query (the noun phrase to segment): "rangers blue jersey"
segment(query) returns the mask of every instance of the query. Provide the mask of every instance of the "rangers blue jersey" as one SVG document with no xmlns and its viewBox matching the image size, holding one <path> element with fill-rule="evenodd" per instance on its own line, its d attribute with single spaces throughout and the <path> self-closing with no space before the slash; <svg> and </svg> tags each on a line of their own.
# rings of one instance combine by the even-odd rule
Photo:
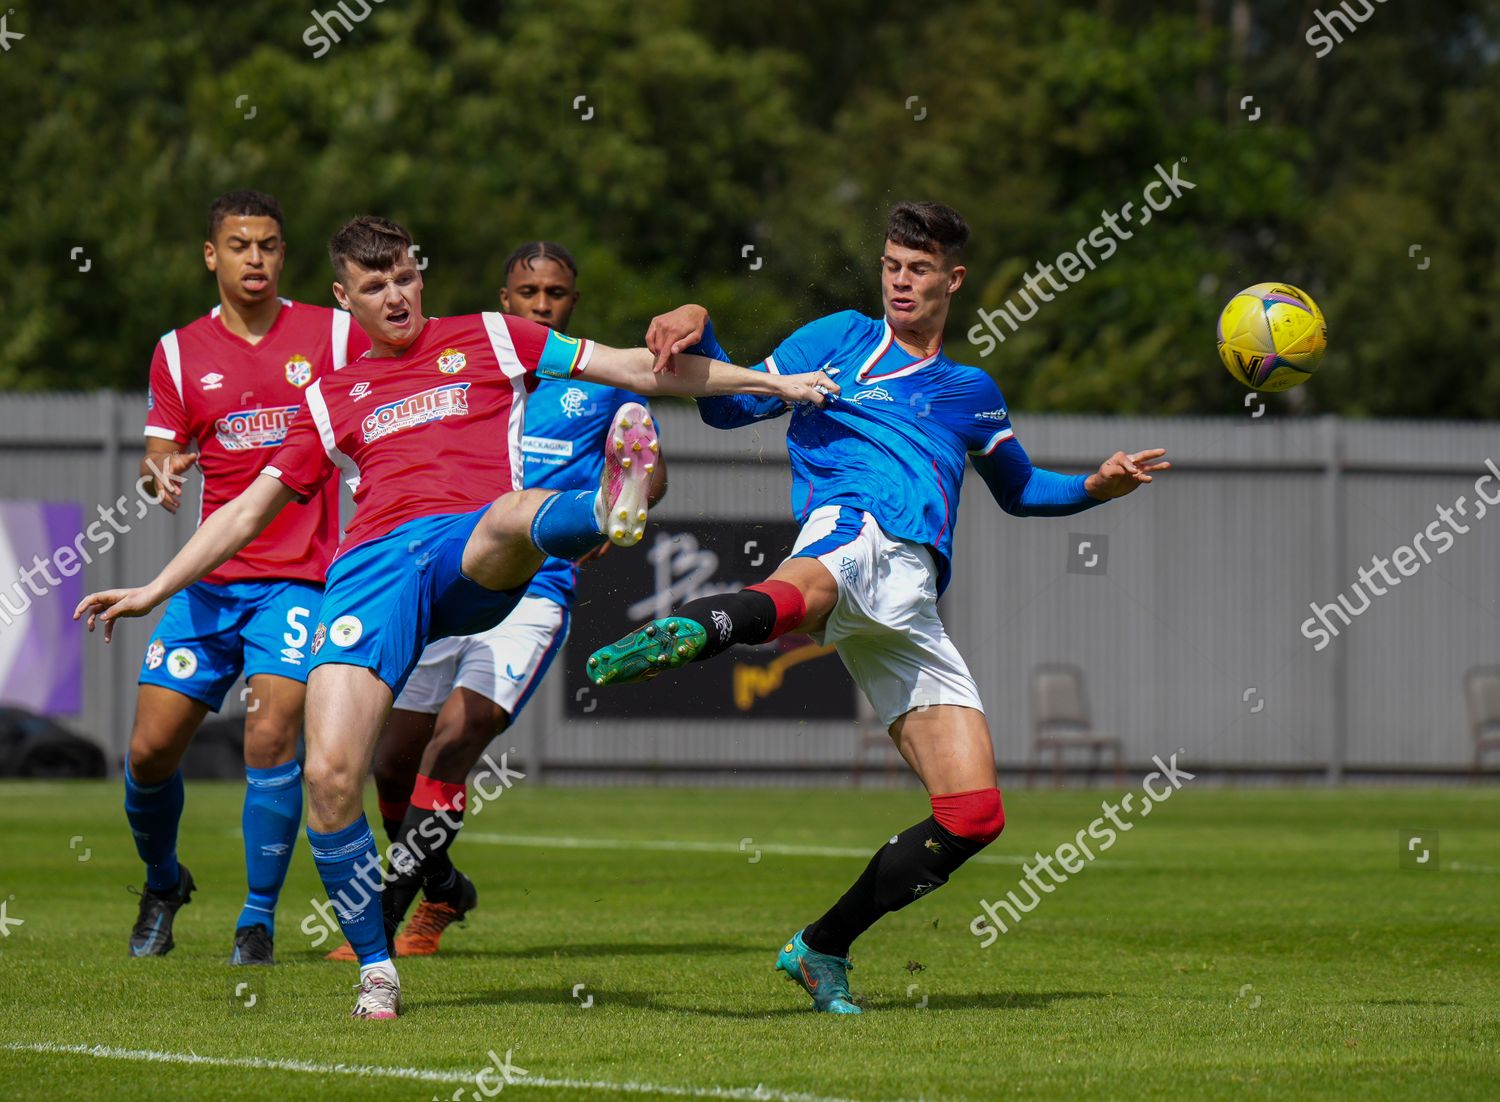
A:
<svg viewBox="0 0 1500 1102">
<path fill-rule="evenodd" d="M 1084 476 L 1067 476 L 1034 468 L 1015 438 L 1005 401 L 996 383 L 982 370 L 953 362 L 941 352 L 918 358 L 901 347 L 887 322 L 847 310 L 808 323 L 781 343 L 760 367 L 783 375 L 824 370 L 842 389 L 822 407 L 798 405 L 786 433 L 793 476 L 792 509 L 799 523 L 820 506 L 846 505 L 872 514 L 888 536 L 931 547 L 937 564 L 939 593 L 949 583 L 954 529 L 967 459 L 972 459 L 1002 508 L 1016 515 L 1067 515 L 1099 503 L 1084 492 Z M 699 400 L 700 416 L 714 427 L 731 428 L 786 413 L 788 407 L 777 398 L 731 396 Z M 698 350 L 704 355 L 727 359 L 709 330 Z"/>
</svg>

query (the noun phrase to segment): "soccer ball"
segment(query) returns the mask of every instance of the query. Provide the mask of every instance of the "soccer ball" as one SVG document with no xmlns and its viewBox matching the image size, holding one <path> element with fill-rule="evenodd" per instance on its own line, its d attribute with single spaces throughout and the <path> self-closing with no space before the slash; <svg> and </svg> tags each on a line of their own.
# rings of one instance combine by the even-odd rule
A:
<svg viewBox="0 0 1500 1102">
<path fill-rule="evenodd" d="M 1236 293 L 1219 315 L 1217 343 L 1219 354 L 1227 370 L 1238 382 L 1255 391 L 1276 392 L 1292 388 L 1307 380 L 1315 370 L 1327 347 L 1327 326 L 1322 311 L 1307 293 L 1287 283 L 1259 283 Z"/>
</svg>

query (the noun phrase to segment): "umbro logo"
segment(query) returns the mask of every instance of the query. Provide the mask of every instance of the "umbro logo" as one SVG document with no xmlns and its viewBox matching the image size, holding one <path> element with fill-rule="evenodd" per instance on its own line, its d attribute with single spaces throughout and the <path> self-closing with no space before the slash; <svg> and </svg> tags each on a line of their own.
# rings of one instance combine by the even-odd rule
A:
<svg viewBox="0 0 1500 1102">
<path fill-rule="evenodd" d="M 221 388 L 224 377 L 221 373 L 209 373 L 201 378 L 200 382 L 206 391 L 216 390 Z"/>
<path fill-rule="evenodd" d="M 358 382 L 349 390 L 349 397 L 356 402 L 368 394 L 370 390 L 370 383 L 366 382 Z"/>
</svg>

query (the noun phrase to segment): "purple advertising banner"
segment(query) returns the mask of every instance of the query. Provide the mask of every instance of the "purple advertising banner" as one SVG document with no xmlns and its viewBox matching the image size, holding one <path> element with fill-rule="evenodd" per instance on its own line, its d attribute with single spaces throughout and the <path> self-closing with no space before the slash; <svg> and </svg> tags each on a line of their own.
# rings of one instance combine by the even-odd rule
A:
<svg viewBox="0 0 1500 1102">
<path fill-rule="evenodd" d="M 82 570 L 87 557 L 78 547 L 83 529 L 83 507 L 76 502 L 0 501 L 0 704 L 24 707 L 48 715 L 78 715 L 82 710 L 82 667 L 84 634 L 70 617 L 84 593 Z"/>
</svg>

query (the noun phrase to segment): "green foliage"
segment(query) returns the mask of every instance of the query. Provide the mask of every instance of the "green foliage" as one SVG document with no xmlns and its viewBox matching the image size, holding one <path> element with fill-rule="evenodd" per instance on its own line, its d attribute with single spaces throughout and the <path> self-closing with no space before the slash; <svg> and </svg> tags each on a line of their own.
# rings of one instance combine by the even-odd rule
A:
<svg viewBox="0 0 1500 1102">
<path fill-rule="evenodd" d="M 1038 0 L 978 4 L 932 0 L 920 12 L 875 0 L 725 5 L 703 0 L 480 3 L 476 0 L 386 0 L 318 56 L 311 10 L 262 0 L 218 7 L 153 1 L 119 9 L 73 1 L 18 9 L 9 28 L 27 34 L 0 58 L 4 162 L 0 169 L 0 389 L 141 387 L 154 338 L 211 307 L 215 291 L 199 255 L 204 210 L 220 190 L 256 185 L 284 200 L 291 248 L 282 293 L 330 302 L 324 241 L 345 217 L 370 210 L 407 222 L 426 256 L 429 310 L 446 314 L 494 306 L 504 257 L 517 241 L 545 235 L 568 243 L 584 269 L 578 331 L 614 343 L 638 343 L 651 315 L 687 299 L 709 305 L 727 346 L 744 359 L 761 356 L 794 326 L 832 308 L 879 309 L 876 267 L 886 209 L 901 197 L 941 198 L 963 210 L 973 226 L 968 283 L 954 305 L 948 350 L 995 373 L 1017 409 L 1179 413 L 1238 412 L 1242 395 L 1213 354 L 1214 316 L 1236 288 L 1282 278 L 1309 289 L 1329 314 L 1332 349 L 1318 378 L 1278 400 L 1284 409 L 1404 416 L 1500 417 L 1500 365 L 1493 350 L 1497 261 L 1500 0 L 1453 0 L 1434 6 L 1382 5 L 1326 58 L 1315 57 L 1305 3 L 1214 0 L 1150 5 Z M 1075 244 L 1178 160 L 1194 187 L 986 356 L 965 340 L 979 313 L 1010 300 L 1027 272 Z M 69 253 L 80 245 L 92 268 L 81 274 Z"/>
</svg>

